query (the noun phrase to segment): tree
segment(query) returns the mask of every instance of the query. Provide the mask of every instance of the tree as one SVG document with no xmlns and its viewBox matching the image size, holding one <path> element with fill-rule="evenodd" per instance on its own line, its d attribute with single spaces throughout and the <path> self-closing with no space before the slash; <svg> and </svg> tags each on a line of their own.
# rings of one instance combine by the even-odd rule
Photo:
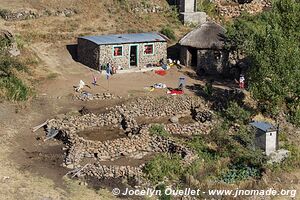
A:
<svg viewBox="0 0 300 200">
<path fill-rule="evenodd" d="M 289 107 L 292 105 L 294 111 L 300 110 L 300 58 L 300 27 L 299 23 L 300 19 L 300 5 L 299 0 L 275 0 L 272 5 L 272 9 L 255 16 L 245 15 L 238 19 L 228 26 L 228 43 L 231 49 L 238 51 L 246 56 L 252 61 L 248 73 L 250 90 L 255 98 L 259 101 L 260 105 L 264 107 L 271 113 L 285 105 Z"/>
</svg>

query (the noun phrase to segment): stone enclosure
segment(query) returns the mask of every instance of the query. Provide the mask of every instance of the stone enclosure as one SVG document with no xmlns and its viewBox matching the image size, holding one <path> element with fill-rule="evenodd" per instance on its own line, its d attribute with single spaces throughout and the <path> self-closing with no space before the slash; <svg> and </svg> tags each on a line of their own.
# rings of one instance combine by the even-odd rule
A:
<svg viewBox="0 0 300 200">
<path fill-rule="evenodd" d="M 208 134 L 215 124 L 216 120 L 213 113 L 209 109 L 209 105 L 206 105 L 202 99 L 198 97 L 182 96 L 175 97 L 171 96 L 168 97 L 142 97 L 108 108 L 106 112 L 97 114 L 86 112 L 81 115 L 61 116 L 47 123 L 48 130 L 59 130 L 59 134 L 55 137 L 65 143 L 65 155 L 64 166 L 74 170 L 69 173 L 79 176 L 91 176 L 99 179 L 116 178 L 133 179 L 138 180 L 138 185 L 147 181 L 143 172 L 143 168 L 147 162 L 156 155 L 162 153 L 177 154 L 181 156 L 183 164 L 188 165 L 194 161 L 197 157 L 193 151 L 176 140 L 178 136 L 188 138 L 193 135 Z M 87 135 L 82 136 L 81 131 L 87 131 L 99 130 L 94 132 L 96 136 L 105 135 L 105 128 L 118 132 L 118 136 L 112 132 L 102 139 L 93 139 Z M 155 124 L 155 121 L 159 121 L 161 126 L 171 135 L 168 137 L 151 133 L 151 127 Z M 173 123 L 168 120 L 172 118 Z"/>
</svg>

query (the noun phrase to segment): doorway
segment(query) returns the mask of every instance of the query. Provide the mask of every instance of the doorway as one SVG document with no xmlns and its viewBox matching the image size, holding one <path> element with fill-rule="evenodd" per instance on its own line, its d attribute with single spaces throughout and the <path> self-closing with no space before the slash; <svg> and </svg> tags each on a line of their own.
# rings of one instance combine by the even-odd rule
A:
<svg viewBox="0 0 300 200">
<path fill-rule="evenodd" d="M 136 45 L 131 45 L 130 48 L 130 67 L 137 67 L 138 65 L 138 46 Z"/>
<path fill-rule="evenodd" d="M 197 49 L 195 48 L 189 48 L 190 57 L 189 64 L 191 66 L 195 68 L 197 67 Z"/>
</svg>

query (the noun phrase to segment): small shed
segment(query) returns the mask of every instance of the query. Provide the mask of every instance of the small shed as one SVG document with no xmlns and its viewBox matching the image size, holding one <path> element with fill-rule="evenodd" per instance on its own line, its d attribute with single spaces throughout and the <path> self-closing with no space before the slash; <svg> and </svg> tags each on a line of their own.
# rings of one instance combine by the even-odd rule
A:
<svg viewBox="0 0 300 200">
<path fill-rule="evenodd" d="M 221 75 L 227 75 L 229 72 L 229 63 L 228 65 L 229 52 L 223 47 L 225 46 L 224 42 L 225 34 L 226 30 L 220 25 L 214 22 L 206 22 L 201 25 L 184 36 L 179 42 L 180 46 L 181 44 L 180 57 L 181 63 L 185 65 L 194 67 L 197 73 L 200 74 L 207 73 L 205 74 L 214 75 L 218 74 Z"/>
<path fill-rule="evenodd" d="M 78 61 L 85 65 L 95 69 L 99 69 L 99 65 L 101 65 L 109 63 L 116 67 L 120 67 L 124 69 L 132 68 L 137 67 L 142 67 L 158 63 L 163 58 L 166 62 L 167 56 L 167 42 L 166 37 L 158 33 L 137 33 L 133 34 L 116 34 L 112 35 L 90 36 L 84 36 L 78 38 L 78 47 L 77 49 Z"/>
<path fill-rule="evenodd" d="M 273 126 L 272 124 L 265 122 L 257 121 L 253 121 L 255 122 L 251 122 L 250 125 L 255 128 L 255 145 L 265 151 L 266 155 L 269 155 L 277 150 L 278 150 L 278 128 Z"/>
</svg>

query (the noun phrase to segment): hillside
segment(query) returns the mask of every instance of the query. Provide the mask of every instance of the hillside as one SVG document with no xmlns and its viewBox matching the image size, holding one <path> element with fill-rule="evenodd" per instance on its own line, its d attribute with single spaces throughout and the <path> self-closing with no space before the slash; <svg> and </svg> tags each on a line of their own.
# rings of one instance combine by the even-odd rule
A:
<svg viewBox="0 0 300 200">
<path fill-rule="evenodd" d="M 18 1 L 1 3 L 1 8 L 6 9 L 14 13 L 30 12 L 32 14 L 27 18 L 37 18 L 34 20 L 8 21 L 1 23 L 16 34 L 20 34 L 24 40 L 29 42 L 46 41 L 56 43 L 54 42 L 65 40 L 74 40 L 77 36 L 82 35 L 137 32 L 158 31 L 163 27 L 170 26 L 179 30 L 179 35 L 181 28 L 176 15 L 165 1 L 135 1 L 137 0 L 127 1 L 117 0 L 111 1 L 107 0 L 101 1 L 94 0 L 72 1 L 23 1 Z M 23 5 L 21 9 L 19 5 Z"/>
<path fill-rule="evenodd" d="M 265 23 L 273 24 L 294 30 L 289 34 L 298 39 L 298 15 L 285 15 L 284 9 L 277 17 L 258 15 L 271 7 L 268 0 L 252 1 L 248 4 L 239 4 L 237 0 L 198 0 L 198 11 L 207 11 L 209 18 L 226 25 L 228 39 L 228 49 L 243 61 L 245 52 L 260 61 L 252 74 L 257 76 L 256 83 L 263 83 L 278 80 L 289 89 L 281 92 L 280 101 L 269 101 L 269 95 L 273 98 L 281 86 L 267 88 L 263 85 L 256 84 L 256 92 L 265 92 L 256 99 L 250 89 L 250 76 L 246 75 L 245 89 L 238 85 L 238 80 L 211 75 L 199 76 L 192 67 L 171 63 L 169 69 L 160 74 L 153 68 L 133 71 L 119 70 L 110 77 L 104 72 L 94 70 L 77 61 L 77 36 L 92 35 L 167 31 L 173 37 L 163 41 L 170 49 L 161 48 L 163 52 L 152 50 L 152 55 L 170 55 L 178 50 L 176 42 L 196 26 L 184 26 L 179 20 L 178 11 L 165 0 L 0 0 L 0 128 L 0 199 L 44 200 L 121 199 L 135 200 L 156 199 L 140 196 L 113 195 L 113 189 L 159 188 L 170 187 L 175 189 L 196 188 L 204 191 L 219 189 L 253 189 L 266 190 L 270 188 L 289 191 L 294 193 L 265 198 L 280 199 L 297 198 L 299 194 L 300 164 L 299 136 L 300 112 L 299 96 L 295 97 L 298 107 L 291 104 L 291 98 L 285 98 L 287 90 L 290 95 L 300 91 L 293 88 L 298 79 L 292 68 L 280 69 L 284 64 L 298 66 L 298 58 L 289 59 L 291 50 L 288 45 L 294 47 L 295 55 L 300 55 L 298 45 L 284 31 L 270 32 L 272 37 L 265 41 Z M 254 121 L 267 121 L 276 131 L 272 146 L 290 150 L 288 158 L 280 163 L 270 164 L 264 151 L 255 147 L 254 132 L 248 123 Z M 231 196 L 203 194 L 198 198 L 233 199 Z M 12 57 L 7 47 L 18 45 L 20 55 Z M 273 48 L 280 63 L 265 62 L 267 57 L 273 58 L 273 51 L 267 51 Z M 262 196 L 242 195 L 234 199 L 266 199 Z M 114 49 L 124 45 L 110 46 L 104 57 L 114 56 Z M 192 199 L 193 197 L 169 197 L 162 195 L 158 199 Z M 288 84 L 280 77 L 286 72 L 291 75 Z M 269 108 L 277 108 L 270 103 L 278 103 L 278 112 L 269 112 Z M 120 55 L 131 64 L 131 52 L 128 56 Z M 271 46 L 278 36 L 285 39 Z M 81 81 L 85 83 L 83 90 L 77 90 Z M 273 76 L 264 78 L 264 69 Z M 171 90 L 183 95 L 168 95 Z M 219 57 L 216 49 L 212 48 L 213 55 Z M 289 22 L 288 16 L 294 16 L 296 20 Z M 149 55 L 135 51 L 136 55 L 141 54 L 145 57 Z M 288 111 L 295 111 L 292 119 Z M 254 15 L 243 16 L 244 11 Z M 182 82 L 184 77 L 184 84 L 179 86 L 178 79 Z M 279 24 L 281 16 L 286 20 Z M 144 47 L 152 44 L 148 41 Z M 282 103 L 289 100 L 289 104 Z"/>
</svg>

